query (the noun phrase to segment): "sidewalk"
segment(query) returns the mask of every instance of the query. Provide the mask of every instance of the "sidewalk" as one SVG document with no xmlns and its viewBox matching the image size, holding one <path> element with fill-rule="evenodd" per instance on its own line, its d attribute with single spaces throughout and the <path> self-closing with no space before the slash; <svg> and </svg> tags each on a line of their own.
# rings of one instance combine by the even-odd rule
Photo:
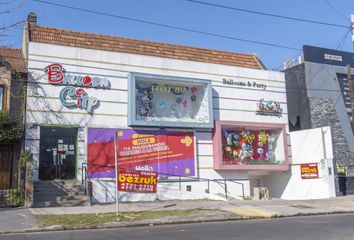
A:
<svg viewBox="0 0 354 240">
<path fill-rule="evenodd" d="M 171 216 L 160 219 L 151 219 L 132 222 L 116 222 L 99 226 L 103 228 L 108 227 L 119 227 L 149 225 L 162 224 L 215 221 L 228 220 L 236 220 L 254 218 L 263 218 L 286 217 L 301 215 L 334 214 L 335 213 L 350 213 L 354 212 L 354 195 L 349 196 L 317 200 L 282 200 L 278 199 L 264 200 L 233 200 L 225 201 L 203 200 L 169 201 L 122 203 L 119 204 L 119 212 L 124 213 L 145 211 L 172 210 L 188 210 L 197 209 L 208 210 L 206 214 L 198 216 L 181 217 Z M 83 214 L 88 213 L 99 214 L 111 212 L 115 212 L 116 207 L 114 203 L 113 205 L 97 205 L 85 207 L 70 207 L 15 209 L 0 209 L 0 233 L 15 232 L 53 230 L 59 230 L 64 229 L 60 226 L 56 226 L 48 228 L 37 228 L 36 216 L 41 215 Z"/>
</svg>

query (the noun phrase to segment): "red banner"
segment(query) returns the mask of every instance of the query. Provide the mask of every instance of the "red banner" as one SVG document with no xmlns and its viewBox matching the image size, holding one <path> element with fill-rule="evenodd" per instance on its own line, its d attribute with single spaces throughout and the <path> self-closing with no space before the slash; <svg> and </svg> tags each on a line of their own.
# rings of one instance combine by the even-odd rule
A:
<svg viewBox="0 0 354 240">
<path fill-rule="evenodd" d="M 309 164 L 301 164 L 300 168 L 301 170 L 301 178 L 304 179 L 312 179 L 319 178 L 318 165 L 317 163 L 313 163 Z"/>
<path fill-rule="evenodd" d="M 126 192 L 147 193 L 156 193 L 157 191 L 157 173 L 155 172 L 142 171 L 130 170 L 122 170 L 120 169 L 118 173 L 118 190 L 121 191 Z"/>
</svg>

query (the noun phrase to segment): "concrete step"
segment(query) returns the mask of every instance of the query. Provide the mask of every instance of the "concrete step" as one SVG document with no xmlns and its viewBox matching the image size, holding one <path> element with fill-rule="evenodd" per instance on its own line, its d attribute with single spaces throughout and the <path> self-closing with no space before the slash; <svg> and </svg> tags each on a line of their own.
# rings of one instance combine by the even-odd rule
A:
<svg viewBox="0 0 354 240">
<path fill-rule="evenodd" d="M 75 196 L 62 196 L 56 197 L 56 200 L 57 202 L 70 201 L 78 200 L 83 201 L 88 201 L 90 200 L 89 196 L 83 195 L 79 195 Z"/>
<path fill-rule="evenodd" d="M 76 180 L 54 180 L 52 181 L 40 181 L 34 182 L 34 188 L 38 187 L 43 188 L 50 188 L 55 187 L 62 188 L 77 188 L 82 186 L 81 182 Z"/>
<path fill-rule="evenodd" d="M 33 207 L 45 207 L 68 206 L 86 206 L 90 205 L 90 197 L 86 196 L 83 190 L 80 182 L 76 180 L 57 180 L 53 181 L 43 181 L 35 182 L 34 185 Z"/>
<path fill-rule="evenodd" d="M 37 186 L 33 188 L 33 191 L 37 191 L 54 192 L 74 192 L 83 191 L 83 188 L 80 186 L 72 187 L 68 188 L 62 187 L 43 187 Z"/>
<path fill-rule="evenodd" d="M 72 200 L 68 201 L 59 201 L 61 202 L 53 201 L 47 201 L 35 202 L 33 205 L 34 208 L 51 207 L 65 207 L 82 206 L 90 206 L 90 201 L 76 200 Z"/>
<path fill-rule="evenodd" d="M 49 192 L 51 193 L 47 192 L 38 190 L 36 191 L 34 191 L 34 195 L 38 197 L 55 196 L 75 196 L 86 195 L 84 191 L 77 192 L 73 191 L 65 192 Z"/>
</svg>

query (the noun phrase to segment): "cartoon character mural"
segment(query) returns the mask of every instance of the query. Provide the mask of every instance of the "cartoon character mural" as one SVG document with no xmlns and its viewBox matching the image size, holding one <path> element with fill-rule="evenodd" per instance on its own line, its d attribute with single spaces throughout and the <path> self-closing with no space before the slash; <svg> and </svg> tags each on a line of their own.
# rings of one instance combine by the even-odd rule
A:
<svg viewBox="0 0 354 240">
<path fill-rule="evenodd" d="M 271 130 L 251 130 L 243 128 L 237 128 L 229 129 L 225 128 L 223 131 L 222 143 L 223 149 L 223 165 L 277 165 L 286 163 L 281 161 L 276 161 L 276 157 L 274 151 L 276 148 L 276 133 Z"/>
</svg>

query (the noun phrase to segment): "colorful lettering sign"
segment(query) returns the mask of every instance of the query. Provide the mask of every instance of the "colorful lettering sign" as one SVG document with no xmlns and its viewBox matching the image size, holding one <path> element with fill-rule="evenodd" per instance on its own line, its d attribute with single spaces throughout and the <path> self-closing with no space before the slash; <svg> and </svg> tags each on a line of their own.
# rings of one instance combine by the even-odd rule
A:
<svg viewBox="0 0 354 240">
<path fill-rule="evenodd" d="M 266 115 L 281 116 L 283 111 L 284 110 L 280 107 L 280 103 L 272 100 L 266 101 L 262 98 L 257 106 L 258 107 L 257 112 L 257 114 Z"/>
<path fill-rule="evenodd" d="M 157 173 L 155 172 L 142 171 L 130 170 L 120 169 L 118 173 L 118 190 L 121 191 L 127 192 L 146 193 L 156 193 L 157 191 Z"/>
<path fill-rule="evenodd" d="M 99 105 L 99 100 L 95 97 L 90 97 L 84 89 L 80 88 L 75 88 L 74 86 L 88 87 L 97 88 L 110 88 L 110 82 L 106 78 L 87 76 L 89 75 L 73 75 L 65 72 L 62 65 L 56 63 L 47 66 L 44 70 L 46 72 L 49 83 L 54 84 L 69 85 L 62 89 L 59 95 L 59 99 L 64 106 L 68 108 L 77 108 L 84 109 L 91 114 Z"/>
<path fill-rule="evenodd" d="M 319 178 L 318 164 L 316 163 L 313 163 L 309 164 L 301 164 L 300 166 L 301 174 L 301 178 L 304 179 L 314 179 Z"/>
<path fill-rule="evenodd" d="M 111 129 L 95 128 L 88 128 L 88 167 L 90 178 L 115 178 L 114 168 L 115 164 L 114 155 L 114 142 L 113 138 L 115 133 L 117 135 L 118 153 L 118 165 L 120 169 L 147 171 L 151 171 L 156 172 L 165 177 L 172 176 L 195 176 L 195 155 L 194 132 L 155 130 Z"/>
</svg>

